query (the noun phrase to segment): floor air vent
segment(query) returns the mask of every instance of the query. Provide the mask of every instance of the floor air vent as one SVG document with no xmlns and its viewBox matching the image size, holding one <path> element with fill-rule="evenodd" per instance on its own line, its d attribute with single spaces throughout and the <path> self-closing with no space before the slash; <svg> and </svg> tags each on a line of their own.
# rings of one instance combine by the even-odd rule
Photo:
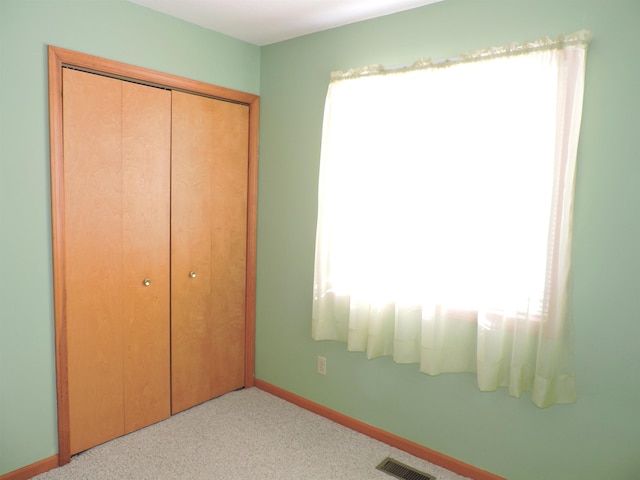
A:
<svg viewBox="0 0 640 480">
<path fill-rule="evenodd" d="M 376 468 L 394 477 L 405 480 L 435 480 L 435 477 L 401 463 L 389 457 L 388 457 L 380 463 Z"/>
</svg>

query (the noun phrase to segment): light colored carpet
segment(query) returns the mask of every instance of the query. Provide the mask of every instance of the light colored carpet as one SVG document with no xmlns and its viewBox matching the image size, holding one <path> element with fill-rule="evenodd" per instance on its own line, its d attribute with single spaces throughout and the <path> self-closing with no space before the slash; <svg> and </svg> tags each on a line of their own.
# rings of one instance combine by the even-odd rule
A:
<svg viewBox="0 0 640 480">
<path fill-rule="evenodd" d="M 38 480 L 198 480 L 202 479 L 213 480 L 394 480 L 392 476 L 374 469 L 387 456 L 434 476 L 439 480 L 465 480 L 460 476 L 356 432 L 256 388 L 252 388 L 230 393 L 176 415 L 164 421 L 96 447 L 74 457 L 69 464 L 34 477 Z"/>
</svg>

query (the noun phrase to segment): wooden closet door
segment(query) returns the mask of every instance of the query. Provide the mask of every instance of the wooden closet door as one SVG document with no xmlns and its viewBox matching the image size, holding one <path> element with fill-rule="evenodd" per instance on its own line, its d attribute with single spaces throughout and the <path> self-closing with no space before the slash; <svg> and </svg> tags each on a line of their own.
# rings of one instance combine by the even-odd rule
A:
<svg viewBox="0 0 640 480">
<path fill-rule="evenodd" d="M 125 434 L 170 417 L 170 161 L 171 121 L 171 91 L 122 81 L 123 94 L 122 126 L 123 172 L 122 180 L 123 214 L 122 224 L 123 262 L 124 379 Z"/>
<path fill-rule="evenodd" d="M 70 449 L 73 454 L 169 416 L 169 290 L 168 267 L 169 245 L 169 192 L 170 92 L 84 72 L 63 69 L 65 287 L 68 366 Z M 144 286 L 144 278 L 150 278 L 152 285 Z"/>
<path fill-rule="evenodd" d="M 67 69 L 63 72 L 64 97 L 63 110 L 65 140 L 64 145 L 66 317 L 67 326 L 71 453 L 75 453 L 122 434 L 124 427 L 124 386 L 122 381 L 123 359 L 122 301 L 121 221 L 122 217 L 121 176 L 121 86 L 118 80 Z"/>
<path fill-rule="evenodd" d="M 172 235 L 171 249 L 172 325 L 172 412 L 175 413 L 244 386 L 247 221 L 248 125 L 248 106 L 175 91 L 172 96 Z"/>
</svg>

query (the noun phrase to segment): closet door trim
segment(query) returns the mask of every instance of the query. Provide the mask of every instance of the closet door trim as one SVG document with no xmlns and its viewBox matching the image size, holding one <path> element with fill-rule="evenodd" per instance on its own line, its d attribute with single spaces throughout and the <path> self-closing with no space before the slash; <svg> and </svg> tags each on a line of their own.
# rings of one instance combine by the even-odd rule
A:
<svg viewBox="0 0 640 480">
<path fill-rule="evenodd" d="M 244 387 L 254 386 L 256 279 L 257 177 L 259 103 L 259 96 L 122 63 L 53 46 L 48 46 L 49 109 L 50 131 L 50 156 L 52 203 L 52 236 L 55 333 L 59 465 L 63 465 L 70 462 L 70 444 L 67 342 L 65 267 L 64 208 L 64 176 L 62 85 L 62 69 L 68 67 L 158 87 L 183 91 L 247 105 L 249 109 L 249 129 L 247 222 L 246 291 L 245 318 L 245 362 Z"/>
</svg>

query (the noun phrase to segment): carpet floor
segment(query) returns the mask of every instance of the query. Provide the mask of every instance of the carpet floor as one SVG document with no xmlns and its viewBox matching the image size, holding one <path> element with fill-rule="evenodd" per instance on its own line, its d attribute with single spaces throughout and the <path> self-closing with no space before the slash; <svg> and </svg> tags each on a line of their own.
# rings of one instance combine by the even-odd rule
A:
<svg viewBox="0 0 640 480">
<path fill-rule="evenodd" d="M 405 464 L 434 476 L 439 480 L 466 480 L 463 477 L 347 428 L 256 388 L 251 388 L 229 393 L 153 425 L 95 447 L 73 457 L 69 464 L 34 477 L 38 480 L 281 480 L 391 480 L 395 477 L 374 468 L 388 456 Z"/>
</svg>

